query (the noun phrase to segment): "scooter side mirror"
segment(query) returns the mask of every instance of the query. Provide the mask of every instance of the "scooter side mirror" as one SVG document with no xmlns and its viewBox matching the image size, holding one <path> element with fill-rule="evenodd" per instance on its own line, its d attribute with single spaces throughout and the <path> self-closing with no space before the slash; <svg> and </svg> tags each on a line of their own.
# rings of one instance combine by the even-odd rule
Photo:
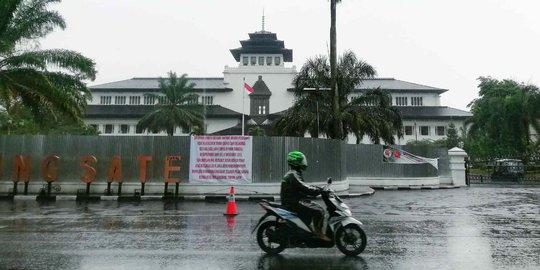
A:
<svg viewBox="0 0 540 270">
<path fill-rule="evenodd" d="M 327 178 L 327 183 L 330 184 L 332 183 L 332 178 L 330 177 Z"/>
</svg>

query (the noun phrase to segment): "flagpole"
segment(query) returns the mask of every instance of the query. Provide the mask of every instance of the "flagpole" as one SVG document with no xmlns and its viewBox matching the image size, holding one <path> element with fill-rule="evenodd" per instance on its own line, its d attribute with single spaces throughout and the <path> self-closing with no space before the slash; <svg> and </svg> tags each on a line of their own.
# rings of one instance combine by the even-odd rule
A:
<svg viewBox="0 0 540 270">
<path fill-rule="evenodd" d="M 243 96 L 242 99 L 242 136 L 244 136 L 244 105 L 245 101 L 244 103 L 245 95 L 245 89 L 243 89 L 244 87 L 245 82 L 245 78 L 244 76 L 243 81 L 244 85 L 243 83 L 241 90 L 242 89 Z"/>
</svg>

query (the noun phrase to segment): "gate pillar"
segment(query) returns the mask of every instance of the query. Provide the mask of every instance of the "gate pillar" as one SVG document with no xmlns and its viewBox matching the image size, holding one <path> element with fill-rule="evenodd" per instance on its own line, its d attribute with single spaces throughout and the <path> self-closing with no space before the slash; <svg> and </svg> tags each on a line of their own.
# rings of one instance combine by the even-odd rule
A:
<svg viewBox="0 0 540 270">
<path fill-rule="evenodd" d="M 456 147 L 448 150 L 449 159 L 450 163 L 450 169 L 452 178 L 452 182 L 454 186 L 466 186 L 465 163 L 465 159 L 468 155 L 463 149 Z"/>
</svg>

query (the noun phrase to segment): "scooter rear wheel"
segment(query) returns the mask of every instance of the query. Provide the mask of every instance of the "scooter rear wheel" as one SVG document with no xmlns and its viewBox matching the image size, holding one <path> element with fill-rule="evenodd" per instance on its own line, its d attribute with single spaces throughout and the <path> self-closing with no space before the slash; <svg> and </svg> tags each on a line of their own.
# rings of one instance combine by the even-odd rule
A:
<svg viewBox="0 0 540 270">
<path fill-rule="evenodd" d="M 361 253 L 365 249 L 367 242 L 367 238 L 365 233 L 358 225 L 351 224 L 339 228 L 336 233 L 335 240 L 336 245 L 339 250 L 346 255 L 351 256 L 355 256 Z"/>
<path fill-rule="evenodd" d="M 283 251 L 286 247 L 285 239 L 284 238 L 279 230 L 281 225 L 276 221 L 268 221 L 260 225 L 257 231 L 257 242 L 262 250 L 269 254 L 277 254 Z"/>
</svg>

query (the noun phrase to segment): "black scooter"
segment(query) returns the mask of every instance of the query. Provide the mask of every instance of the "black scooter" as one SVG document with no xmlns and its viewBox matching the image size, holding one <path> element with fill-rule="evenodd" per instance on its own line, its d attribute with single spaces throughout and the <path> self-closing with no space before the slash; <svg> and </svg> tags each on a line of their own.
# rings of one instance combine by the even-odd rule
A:
<svg viewBox="0 0 540 270">
<path fill-rule="evenodd" d="M 334 190 L 328 188 L 332 182 L 332 178 L 328 178 L 328 184 L 322 188 L 321 196 L 327 208 L 323 230 L 332 241 L 325 241 L 315 236 L 311 226 L 298 217 L 297 214 L 283 209 L 280 204 L 271 202 L 264 200 L 259 203 L 266 211 L 252 231 L 252 233 L 257 230 L 256 240 L 262 250 L 269 254 L 277 254 L 281 252 L 286 248 L 330 248 L 335 245 L 342 252 L 346 255 L 355 256 L 359 254 L 365 249 L 367 241 L 366 235 L 361 227 L 363 224 L 352 216 L 350 209 L 337 195 Z"/>
</svg>

